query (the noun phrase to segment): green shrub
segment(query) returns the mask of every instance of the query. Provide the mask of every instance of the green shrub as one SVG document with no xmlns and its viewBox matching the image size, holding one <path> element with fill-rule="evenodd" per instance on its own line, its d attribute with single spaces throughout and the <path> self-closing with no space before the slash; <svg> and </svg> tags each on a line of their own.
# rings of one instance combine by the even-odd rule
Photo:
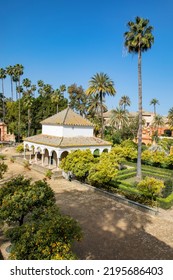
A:
<svg viewBox="0 0 173 280">
<path fill-rule="evenodd" d="M 46 171 L 45 176 L 46 178 L 51 179 L 52 175 L 53 174 L 51 170 L 50 169 Z"/>
<path fill-rule="evenodd" d="M 162 191 L 164 188 L 165 187 L 163 181 L 155 179 L 156 178 L 150 177 L 146 177 L 146 178 L 140 181 L 137 185 L 138 190 L 142 192 L 145 196 L 150 197 L 153 199 L 159 196 L 161 196 L 162 192 Z"/>
<path fill-rule="evenodd" d="M 100 158 L 99 162 L 93 165 L 89 171 L 88 180 L 91 184 L 95 185 L 96 184 L 103 184 L 108 183 L 113 180 L 117 176 L 118 172 L 118 163 L 114 160 L 113 160 L 111 155 L 109 154 L 111 153 L 107 154 L 103 153 L 100 157 Z"/>
<path fill-rule="evenodd" d="M 24 151 L 24 147 L 23 143 L 21 144 L 20 144 L 16 147 L 16 151 L 19 153 L 23 153 Z"/>
<path fill-rule="evenodd" d="M 6 156 L 2 154 L 0 154 L 0 160 L 5 160 L 6 158 Z"/>
</svg>

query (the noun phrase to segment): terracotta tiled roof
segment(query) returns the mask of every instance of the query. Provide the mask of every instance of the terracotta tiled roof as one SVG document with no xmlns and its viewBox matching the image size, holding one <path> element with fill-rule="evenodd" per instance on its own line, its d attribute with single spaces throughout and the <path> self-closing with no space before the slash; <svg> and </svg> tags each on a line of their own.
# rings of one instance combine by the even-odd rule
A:
<svg viewBox="0 0 173 280">
<path fill-rule="evenodd" d="M 111 143 L 107 141 L 105 141 L 99 138 L 93 137 L 61 137 L 51 136 L 42 134 L 38 134 L 40 135 L 37 135 L 25 138 L 25 141 L 37 144 L 55 147 L 57 148 L 58 147 L 62 148 L 63 147 L 70 147 L 95 146 L 111 146 Z"/>
<path fill-rule="evenodd" d="M 41 124 L 59 125 L 82 126 L 94 126 L 90 121 L 84 118 L 78 114 L 73 111 L 73 110 L 68 107 L 66 109 L 46 119 L 41 122 Z"/>
</svg>

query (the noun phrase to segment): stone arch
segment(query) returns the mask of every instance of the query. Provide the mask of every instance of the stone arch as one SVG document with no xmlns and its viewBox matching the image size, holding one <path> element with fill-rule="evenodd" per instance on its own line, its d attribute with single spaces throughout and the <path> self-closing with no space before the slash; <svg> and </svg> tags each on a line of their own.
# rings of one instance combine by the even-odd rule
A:
<svg viewBox="0 0 173 280">
<path fill-rule="evenodd" d="M 49 152 L 47 148 L 44 149 L 44 153 L 43 158 L 44 156 L 43 161 L 45 165 L 49 165 Z"/>
<path fill-rule="evenodd" d="M 94 150 L 93 153 L 94 157 L 96 157 L 100 156 L 100 148 L 99 150 L 98 148 Z"/>
<path fill-rule="evenodd" d="M 57 166 L 57 155 L 56 151 L 52 150 L 54 151 L 51 151 L 50 156 L 50 164 L 54 166 Z"/>
<path fill-rule="evenodd" d="M 68 151 L 63 151 L 60 156 L 60 161 L 65 158 L 66 158 L 69 153 Z"/>
<path fill-rule="evenodd" d="M 41 160 L 42 156 L 42 150 L 38 145 L 37 149 L 36 147 L 37 159 Z"/>
<path fill-rule="evenodd" d="M 105 150 L 104 148 L 102 152 L 104 153 L 108 153 L 109 152 L 108 149 L 109 148 L 105 148 Z"/>
</svg>

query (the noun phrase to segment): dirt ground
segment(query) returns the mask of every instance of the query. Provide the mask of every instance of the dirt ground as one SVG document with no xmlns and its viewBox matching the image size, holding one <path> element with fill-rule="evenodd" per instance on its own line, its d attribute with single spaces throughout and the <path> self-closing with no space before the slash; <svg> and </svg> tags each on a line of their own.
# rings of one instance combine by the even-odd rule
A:
<svg viewBox="0 0 173 280">
<path fill-rule="evenodd" d="M 120 203 L 93 190 L 86 186 L 79 183 L 66 181 L 65 179 L 60 179 L 56 180 L 50 179 L 49 183 L 55 193 L 57 204 L 63 213 L 71 216 L 79 222 L 82 228 L 84 237 L 82 241 L 74 243 L 74 249 L 79 259 L 84 260 L 140 260 L 150 260 L 154 259 L 159 260 L 173 260 L 173 209 L 166 211 L 159 208 L 159 215 L 155 216 L 144 213 L 134 208 Z M 35 180 L 43 179 L 44 175 L 40 174 L 33 170 L 28 171 L 22 166 L 16 163 L 11 163 L 9 159 L 5 160 L 8 165 L 8 172 L 5 174 L 4 179 L 9 178 L 18 174 L 23 174 L 28 177 L 31 177 Z M 15 151 L 11 148 L 6 148 L 1 152 L 7 155 L 7 158 L 12 156 Z M 0 243 L 3 241 L 1 236 Z"/>
</svg>

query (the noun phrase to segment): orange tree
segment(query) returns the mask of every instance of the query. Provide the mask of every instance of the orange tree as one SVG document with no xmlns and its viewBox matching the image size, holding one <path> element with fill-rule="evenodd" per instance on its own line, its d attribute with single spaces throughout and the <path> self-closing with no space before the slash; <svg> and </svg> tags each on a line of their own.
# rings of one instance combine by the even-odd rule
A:
<svg viewBox="0 0 173 280">
<path fill-rule="evenodd" d="M 74 240 L 80 240 L 82 236 L 80 227 L 77 222 L 73 219 L 67 216 L 63 216 L 59 211 L 58 207 L 55 205 L 52 207 L 44 208 L 44 210 L 39 208 L 34 210 L 32 214 L 24 224 L 11 229 L 11 228 L 7 230 L 6 235 L 12 243 L 11 251 L 10 255 L 10 259 L 21 260 L 49 260 L 53 259 L 60 260 L 65 260 L 76 259 L 76 255 L 72 251 L 71 247 Z"/>
<path fill-rule="evenodd" d="M 55 199 L 54 194 L 52 190 L 45 181 L 38 181 L 31 184 L 31 179 L 26 179 L 22 176 L 18 176 L 5 184 L 0 190 L 0 220 L 5 222 L 9 224 L 14 223 L 18 223 L 20 227 L 24 222 L 25 217 L 38 207 L 42 208 L 54 205 L 55 203 Z"/>
</svg>

